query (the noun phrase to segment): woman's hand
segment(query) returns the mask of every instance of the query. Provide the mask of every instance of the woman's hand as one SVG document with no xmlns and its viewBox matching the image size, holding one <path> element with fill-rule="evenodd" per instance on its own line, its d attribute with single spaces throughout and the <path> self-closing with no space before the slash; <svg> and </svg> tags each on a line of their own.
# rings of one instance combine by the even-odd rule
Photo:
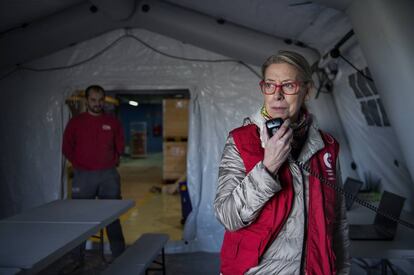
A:
<svg viewBox="0 0 414 275">
<path fill-rule="evenodd" d="M 288 157 L 291 150 L 291 144 L 293 136 L 293 130 L 289 127 L 290 121 L 288 118 L 277 131 L 269 140 L 268 134 L 264 126 L 264 133 L 267 137 L 267 141 L 265 145 L 264 152 L 264 158 L 263 163 L 267 170 L 273 174 L 276 173 Z"/>
</svg>

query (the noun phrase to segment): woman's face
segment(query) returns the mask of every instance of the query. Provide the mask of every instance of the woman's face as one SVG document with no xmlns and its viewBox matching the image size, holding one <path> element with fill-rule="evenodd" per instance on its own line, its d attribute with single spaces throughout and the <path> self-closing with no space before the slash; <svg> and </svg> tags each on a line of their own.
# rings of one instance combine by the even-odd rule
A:
<svg viewBox="0 0 414 275">
<path fill-rule="evenodd" d="M 290 117 L 291 122 L 295 122 L 298 118 L 299 112 L 309 88 L 304 86 L 303 82 L 299 82 L 300 84 L 298 93 L 293 95 L 287 95 L 283 94 L 280 88 L 276 90 L 274 94 L 270 95 L 263 94 L 265 107 L 269 115 L 273 118 L 281 118 L 285 120 Z M 279 85 L 283 83 L 295 81 L 300 81 L 298 70 L 292 65 L 285 63 L 280 63 L 276 64 L 272 64 L 266 69 L 264 81 L 277 84 Z"/>
</svg>

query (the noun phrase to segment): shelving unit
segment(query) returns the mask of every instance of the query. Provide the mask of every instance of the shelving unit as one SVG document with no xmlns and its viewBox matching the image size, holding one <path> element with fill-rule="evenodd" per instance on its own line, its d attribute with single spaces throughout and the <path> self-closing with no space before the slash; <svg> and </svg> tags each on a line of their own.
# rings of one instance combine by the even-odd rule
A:
<svg viewBox="0 0 414 275">
<path fill-rule="evenodd" d="M 130 146 L 131 158 L 135 158 L 146 157 L 147 155 L 147 123 L 145 122 L 131 122 L 130 125 L 130 133 L 131 137 Z"/>
</svg>

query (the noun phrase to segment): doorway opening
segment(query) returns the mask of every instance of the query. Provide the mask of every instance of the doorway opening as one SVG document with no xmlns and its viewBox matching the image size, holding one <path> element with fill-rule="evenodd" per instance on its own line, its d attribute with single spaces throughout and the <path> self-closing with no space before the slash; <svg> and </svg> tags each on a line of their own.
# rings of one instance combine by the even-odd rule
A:
<svg viewBox="0 0 414 275">
<path fill-rule="evenodd" d="M 141 234 L 148 232 L 161 232 L 169 234 L 171 240 L 181 240 L 186 217 L 191 210 L 186 183 L 186 165 L 188 134 L 188 111 L 190 94 L 188 90 L 130 90 L 126 91 L 112 91 L 108 94 L 114 97 L 120 102 L 117 111 L 117 115 L 123 125 L 125 138 L 125 150 L 118 168 L 121 178 L 121 190 L 123 198 L 135 200 L 136 206 L 120 218 L 127 244 L 133 243 Z"/>
</svg>

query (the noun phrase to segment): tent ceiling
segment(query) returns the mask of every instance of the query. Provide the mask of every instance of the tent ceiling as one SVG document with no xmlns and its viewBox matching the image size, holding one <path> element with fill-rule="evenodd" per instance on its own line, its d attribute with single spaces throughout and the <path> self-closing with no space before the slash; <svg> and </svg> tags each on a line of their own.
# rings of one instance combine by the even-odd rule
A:
<svg viewBox="0 0 414 275">
<path fill-rule="evenodd" d="M 0 68 L 16 64 L 21 64 L 90 38 L 107 31 L 128 26 L 148 29 L 200 47 L 257 65 L 272 51 L 285 48 L 285 43 L 292 44 L 292 49 L 297 50 L 309 58 L 305 52 L 314 52 L 310 62 L 316 61 L 314 57 L 325 54 L 352 28 L 344 12 L 325 6 L 325 0 L 304 1 L 300 0 L 225 0 L 212 0 L 208 1 L 194 0 L 158 0 L 162 5 L 150 0 L 64 0 L 60 1 L 48 0 L 31 1 L 17 0 L 0 1 L 0 41 L 1 57 Z M 150 11 L 150 16 L 142 10 L 147 2 L 157 7 L 155 13 Z M 336 8 L 343 9 L 347 0 L 335 0 Z M 219 25 L 224 24 L 223 28 L 216 29 L 218 25 L 213 23 L 208 18 L 215 19 Z M 98 9 L 92 9 L 93 4 Z M 199 20 L 198 25 L 193 20 Z"/>
<path fill-rule="evenodd" d="M 10 30 L 21 27 L 23 25 L 43 18 L 64 10 L 65 9 L 80 3 L 84 2 L 86 0 L 38 0 L 34 1 L 16 0 L 4 0 L 0 2 L 0 34 Z"/>
<path fill-rule="evenodd" d="M 350 23 L 347 19 L 345 14 L 341 12 L 310 1 L 300 0 L 258 0 L 254 1 L 250 0 L 232 0 L 228 1 L 214 0 L 206 1 L 196 0 L 167 0 L 168 2 L 195 10 L 218 19 L 222 19 L 264 33 L 281 38 L 290 39 L 294 42 L 298 41 L 318 50 L 323 53 L 335 44 L 344 35 L 351 29 Z"/>
<path fill-rule="evenodd" d="M 196 0 L 169 0 L 164 1 L 216 18 L 220 19 L 263 33 L 277 37 L 292 40 L 292 43 L 303 43 L 318 50 L 322 54 L 328 50 L 344 35 L 351 29 L 350 23 L 344 13 L 311 1 L 297 0 L 253 0 L 212 0 L 208 1 Z M 0 2 L 0 37 L 6 33 L 18 29 L 23 25 L 36 21 L 65 10 L 75 5 L 103 1 L 103 0 L 88 1 L 82 0 L 63 0 L 59 1 L 51 0 L 28 1 L 22 0 L 8 0 Z"/>
</svg>

